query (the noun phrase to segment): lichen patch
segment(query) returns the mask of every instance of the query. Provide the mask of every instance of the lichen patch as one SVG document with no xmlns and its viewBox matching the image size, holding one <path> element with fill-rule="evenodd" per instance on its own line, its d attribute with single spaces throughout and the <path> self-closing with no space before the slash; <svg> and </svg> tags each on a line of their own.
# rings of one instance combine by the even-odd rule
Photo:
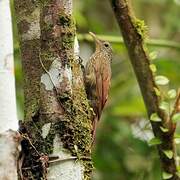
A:
<svg viewBox="0 0 180 180">
<path fill-rule="evenodd" d="M 44 124 L 42 127 L 42 137 L 45 139 L 49 133 L 51 127 L 51 123 L 46 123 L 48 124 Z"/>
<path fill-rule="evenodd" d="M 22 34 L 22 39 L 24 40 L 28 40 L 39 39 L 40 37 L 40 31 L 39 20 L 35 21 L 34 21 L 29 24 L 29 29 L 26 33 Z"/>
</svg>

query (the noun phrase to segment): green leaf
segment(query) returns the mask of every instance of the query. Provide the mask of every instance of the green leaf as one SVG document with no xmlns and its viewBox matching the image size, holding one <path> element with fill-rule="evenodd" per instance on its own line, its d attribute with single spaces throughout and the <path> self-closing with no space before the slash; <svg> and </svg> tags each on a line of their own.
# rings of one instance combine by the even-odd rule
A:
<svg viewBox="0 0 180 180">
<path fill-rule="evenodd" d="M 160 127 L 161 131 L 165 133 L 169 131 L 168 129 L 161 126 Z"/>
<path fill-rule="evenodd" d="M 154 87 L 154 90 L 157 96 L 160 96 L 161 94 L 160 90 L 158 88 Z"/>
<path fill-rule="evenodd" d="M 155 81 L 157 85 L 167 85 L 169 83 L 169 79 L 167 77 L 163 76 L 159 76 L 161 75 L 155 77 Z"/>
<path fill-rule="evenodd" d="M 169 112 L 169 103 L 168 103 L 164 101 L 162 101 L 159 106 L 159 108 L 166 111 L 167 112 Z"/>
<path fill-rule="evenodd" d="M 172 90 L 169 90 L 167 94 L 169 99 L 174 99 L 176 96 L 176 90 L 174 89 L 170 89 Z"/>
<path fill-rule="evenodd" d="M 175 133 L 174 136 L 176 138 L 180 138 L 180 134 Z"/>
<path fill-rule="evenodd" d="M 164 180 L 169 179 L 174 176 L 172 175 L 174 174 L 166 173 L 168 172 L 164 172 L 163 171 L 162 176 Z"/>
<path fill-rule="evenodd" d="M 180 172 L 176 172 L 176 174 L 179 178 L 180 176 Z"/>
<path fill-rule="evenodd" d="M 156 114 L 158 113 L 152 113 L 150 117 L 150 120 L 154 122 L 161 122 L 161 118 Z"/>
<path fill-rule="evenodd" d="M 152 51 L 149 55 L 150 59 L 153 60 L 157 58 L 157 51 Z"/>
<path fill-rule="evenodd" d="M 78 151 L 78 146 L 76 145 L 74 145 L 74 148 L 77 153 Z"/>
<path fill-rule="evenodd" d="M 180 166 L 177 166 L 177 171 L 180 172 Z M 175 157 L 179 159 L 180 157 L 178 156 Z"/>
<path fill-rule="evenodd" d="M 163 152 L 166 156 L 167 158 L 172 159 L 173 157 L 173 151 L 171 150 L 164 150 Z"/>
<path fill-rule="evenodd" d="M 155 73 L 157 70 L 156 66 L 154 65 L 156 64 L 150 64 L 149 66 L 152 72 Z"/>
<path fill-rule="evenodd" d="M 158 138 L 153 138 L 148 142 L 149 146 L 151 146 L 158 145 L 162 143 L 160 139 Z"/>
<path fill-rule="evenodd" d="M 180 134 L 175 133 L 174 136 L 174 140 L 176 144 L 180 144 Z"/>
<path fill-rule="evenodd" d="M 180 144 L 180 138 L 174 138 L 175 144 Z"/>
<path fill-rule="evenodd" d="M 177 170 L 176 174 L 179 178 L 180 176 L 180 166 L 177 166 Z M 176 158 L 177 163 L 178 162 L 179 162 L 180 157 L 178 155 Z"/>
<path fill-rule="evenodd" d="M 173 115 L 172 120 L 174 123 L 180 121 L 180 113 L 177 113 Z"/>
</svg>

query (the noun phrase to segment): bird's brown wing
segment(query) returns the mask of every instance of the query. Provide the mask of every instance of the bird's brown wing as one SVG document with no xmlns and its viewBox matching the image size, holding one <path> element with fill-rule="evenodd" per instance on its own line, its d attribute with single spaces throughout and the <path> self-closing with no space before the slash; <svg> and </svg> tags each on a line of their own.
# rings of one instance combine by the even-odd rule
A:
<svg viewBox="0 0 180 180">
<path fill-rule="evenodd" d="M 105 68 L 102 72 L 102 76 L 101 74 L 102 80 L 102 102 L 101 100 L 102 106 L 101 104 L 102 108 L 103 109 L 107 101 L 109 91 L 110 85 L 111 73 L 109 67 L 105 67 Z"/>
<path fill-rule="evenodd" d="M 95 107 L 96 105 L 95 110 L 96 112 L 95 113 L 97 114 L 98 118 L 99 121 L 101 115 L 102 109 L 102 102 L 101 104 L 102 100 L 102 79 L 101 74 L 99 68 L 100 67 L 95 66 L 94 69 L 95 67 L 96 81 L 96 103 Z"/>
<path fill-rule="evenodd" d="M 106 103 L 108 96 L 110 86 L 111 72 L 110 64 L 108 62 L 106 63 L 100 64 L 96 64 L 95 68 L 96 80 L 96 91 L 97 97 L 96 106 L 96 110 L 98 114 L 98 119 L 100 119 L 101 114 L 104 107 Z M 105 60 L 104 62 L 106 62 Z"/>
</svg>

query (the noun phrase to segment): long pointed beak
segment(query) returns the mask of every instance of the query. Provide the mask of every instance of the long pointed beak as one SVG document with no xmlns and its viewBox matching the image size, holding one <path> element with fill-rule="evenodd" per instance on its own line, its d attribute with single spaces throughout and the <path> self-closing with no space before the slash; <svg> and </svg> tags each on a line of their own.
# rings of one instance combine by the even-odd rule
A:
<svg viewBox="0 0 180 180">
<path fill-rule="evenodd" d="M 96 45 L 100 44 L 100 41 L 94 33 L 90 32 L 89 33 L 93 38 L 95 41 Z"/>
</svg>

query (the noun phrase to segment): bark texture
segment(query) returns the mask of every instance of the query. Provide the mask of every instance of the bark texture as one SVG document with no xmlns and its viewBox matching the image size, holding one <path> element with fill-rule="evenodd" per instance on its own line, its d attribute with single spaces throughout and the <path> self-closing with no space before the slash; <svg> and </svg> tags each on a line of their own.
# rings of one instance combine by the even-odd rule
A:
<svg viewBox="0 0 180 180">
<path fill-rule="evenodd" d="M 18 175 L 17 171 L 18 167 L 18 161 L 20 150 L 20 145 L 21 137 L 19 133 L 11 130 L 9 130 L 5 132 L 0 134 L 0 154 L 1 158 L 0 169 L 0 179 L 5 180 L 16 180 L 18 179 Z"/>
<path fill-rule="evenodd" d="M 16 0 L 15 4 L 20 41 L 24 74 L 25 94 L 25 119 L 20 125 L 20 131 L 24 139 L 22 143 L 24 157 L 22 167 L 22 176 L 28 178 L 43 179 L 73 179 L 77 180 L 86 179 L 90 179 L 92 168 L 91 156 L 92 134 L 92 110 L 89 105 L 86 95 L 83 80 L 83 74 L 81 68 L 81 64 L 77 55 L 78 51 L 75 41 L 76 32 L 75 25 L 72 15 L 72 0 L 50 0 L 41 2 L 30 0 Z"/>
<path fill-rule="evenodd" d="M 17 24 L 19 33 L 20 47 L 21 49 L 22 63 L 24 78 L 24 84 L 25 106 L 25 119 L 28 121 L 32 121 L 33 117 L 35 117 L 38 113 L 39 109 L 40 95 L 40 75 L 42 71 L 39 59 L 40 43 L 40 27 L 39 23 L 40 19 L 40 7 L 38 3 L 38 1 L 24 0 L 15 0 L 14 6 L 15 4 L 16 20 Z"/>
<path fill-rule="evenodd" d="M 133 68 L 137 78 L 149 117 L 150 117 L 152 113 L 157 113 L 162 120 L 162 122 L 151 122 L 153 130 L 155 137 L 161 138 L 162 144 L 157 146 L 163 171 L 169 173 L 173 175 L 171 179 L 175 180 L 176 179 L 180 179 L 176 174 L 177 170 L 176 171 L 175 153 L 174 142 L 174 138 L 175 124 L 173 124 L 171 120 L 165 112 L 159 108 L 159 103 L 160 105 L 161 98 L 156 95 L 156 91 L 157 87 L 154 80 L 153 74 L 150 68 L 150 61 L 148 55 L 147 50 L 143 41 L 144 37 L 144 29 L 142 26 L 142 22 L 134 17 L 131 10 L 127 0 L 110 0 L 113 10 L 120 28 L 124 39 Z M 174 154 L 172 159 L 168 159 L 163 152 L 165 150 L 171 150 Z M 162 132 L 160 127 L 164 127 L 168 129 L 167 133 Z"/>
</svg>

